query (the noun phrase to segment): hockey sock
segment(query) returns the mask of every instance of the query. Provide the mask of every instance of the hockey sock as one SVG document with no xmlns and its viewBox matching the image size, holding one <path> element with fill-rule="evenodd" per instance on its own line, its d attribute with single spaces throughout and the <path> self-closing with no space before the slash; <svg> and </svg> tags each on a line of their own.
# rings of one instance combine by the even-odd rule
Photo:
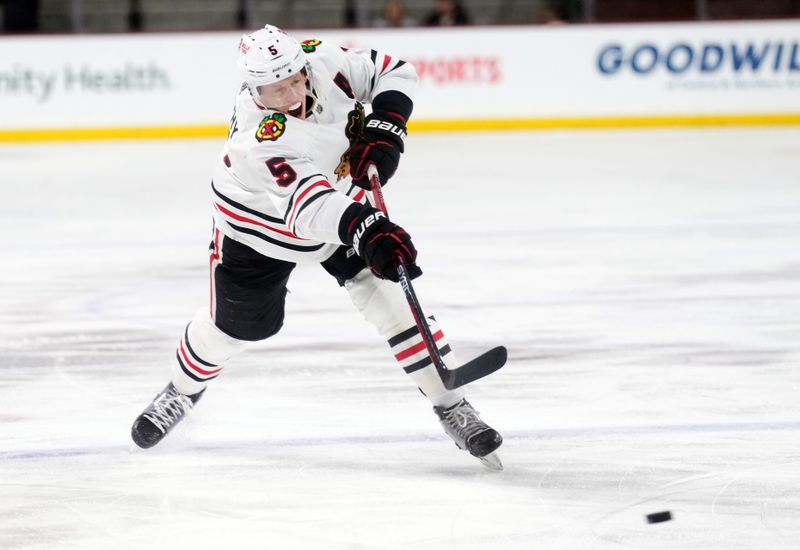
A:
<svg viewBox="0 0 800 550">
<path fill-rule="evenodd" d="M 425 395 L 437 406 L 448 407 L 458 402 L 464 397 L 463 389 L 448 390 L 444 387 L 417 326 L 415 324 L 409 328 L 389 338 L 388 342 L 396 359 L 405 372 L 410 375 Z M 451 369 L 456 369 L 458 365 L 444 334 L 433 317 L 428 317 L 427 322 L 437 347 L 446 366 Z"/>
<path fill-rule="evenodd" d="M 396 360 L 434 405 L 447 407 L 456 403 L 464 397 L 463 389 L 446 390 L 429 356 L 401 288 L 398 284 L 376 278 L 369 270 L 365 269 L 344 284 L 355 306 L 389 343 Z M 445 364 L 452 369 L 457 367 L 456 359 L 437 323 L 429 318 L 429 325 L 439 348 L 442 352 Z"/>
<path fill-rule="evenodd" d="M 230 337 L 216 327 L 210 317 L 207 310 L 203 309 L 199 311 L 193 320 L 187 326 L 177 347 L 175 359 L 173 363 L 171 381 L 178 391 L 186 395 L 190 395 L 200 392 L 205 388 L 209 381 L 217 377 L 222 372 L 225 362 L 244 348 L 248 343 Z"/>
</svg>

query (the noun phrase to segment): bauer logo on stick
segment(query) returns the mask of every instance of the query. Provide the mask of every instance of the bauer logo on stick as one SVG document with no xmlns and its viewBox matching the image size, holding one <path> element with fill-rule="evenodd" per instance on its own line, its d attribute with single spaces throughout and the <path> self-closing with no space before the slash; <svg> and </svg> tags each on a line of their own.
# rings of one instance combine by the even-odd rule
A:
<svg viewBox="0 0 800 550">
<path fill-rule="evenodd" d="M 255 136 L 258 142 L 269 141 L 275 141 L 285 132 L 287 117 L 281 113 L 276 113 L 268 117 L 265 117 L 260 124 L 257 129 Z"/>
</svg>

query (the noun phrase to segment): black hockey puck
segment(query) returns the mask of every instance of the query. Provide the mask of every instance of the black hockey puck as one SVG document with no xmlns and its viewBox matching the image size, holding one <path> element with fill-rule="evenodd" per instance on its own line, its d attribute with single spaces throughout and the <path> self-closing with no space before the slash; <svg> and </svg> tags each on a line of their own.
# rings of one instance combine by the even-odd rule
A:
<svg viewBox="0 0 800 550">
<path fill-rule="evenodd" d="M 646 515 L 646 519 L 649 524 L 659 523 L 669 521 L 672 519 L 672 515 L 670 511 L 664 511 L 660 512 L 653 513 Z"/>
</svg>

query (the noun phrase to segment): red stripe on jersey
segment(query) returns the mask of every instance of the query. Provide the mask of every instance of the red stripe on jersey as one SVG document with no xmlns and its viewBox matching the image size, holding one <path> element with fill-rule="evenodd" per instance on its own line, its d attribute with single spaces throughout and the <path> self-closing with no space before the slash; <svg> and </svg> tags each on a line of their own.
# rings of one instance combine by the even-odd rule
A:
<svg viewBox="0 0 800 550">
<path fill-rule="evenodd" d="M 427 347 L 424 341 L 422 341 L 395 355 L 396 360 L 401 361 L 421 351 Z M 432 335 L 435 342 L 443 338 L 443 333 L 441 330 Z"/>
<path fill-rule="evenodd" d="M 302 202 L 309 194 L 314 188 L 319 187 L 325 187 L 329 189 L 333 189 L 331 185 L 327 180 L 320 180 L 310 186 L 303 191 L 297 199 L 294 206 L 292 213 L 289 218 L 287 222 L 287 227 L 291 228 L 294 222 L 294 218 Z"/>
<path fill-rule="evenodd" d="M 180 344 L 180 352 L 185 361 L 188 366 L 197 372 L 203 375 L 207 376 L 215 374 L 221 371 L 224 367 L 218 367 L 220 368 L 210 370 L 206 370 L 193 363 L 189 358 L 184 348 L 183 339 L 181 339 Z"/>
<path fill-rule="evenodd" d="M 381 75 L 383 72 L 391 61 L 391 57 L 387 55 L 384 56 L 383 65 L 381 71 Z"/>
<path fill-rule="evenodd" d="M 220 233 L 219 229 L 215 229 L 214 245 L 214 249 L 210 256 L 210 267 L 209 286 L 210 298 L 209 302 L 210 306 L 210 315 L 213 320 L 214 316 L 214 275 L 215 263 L 220 259 L 219 248 L 219 237 Z"/>
<path fill-rule="evenodd" d="M 235 213 L 227 209 L 218 203 L 214 204 L 220 211 L 236 220 L 254 224 L 280 234 L 296 239 L 304 240 L 288 231 L 273 227 L 256 220 L 245 217 Z"/>
<path fill-rule="evenodd" d="M 366 193 L 366 190 L 362 189 L 352 198 L 356 202 L 361 202 L 361 201 L 364 197 Z"/>
</svg>

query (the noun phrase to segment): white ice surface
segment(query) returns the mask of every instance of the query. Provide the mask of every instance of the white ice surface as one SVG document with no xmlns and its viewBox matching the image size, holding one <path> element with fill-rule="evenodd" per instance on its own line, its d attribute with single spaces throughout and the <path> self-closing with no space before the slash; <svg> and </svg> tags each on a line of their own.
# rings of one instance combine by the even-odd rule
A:
<svg viewBox="0 0 800 550">
<path fill-rule="evenodd" d="M 412 135 L 397 178 L 386 188 L 390 214 L 414 236 L 425 275 L 417 283 L 424 307 L 437 316 L 462 361 L 498 343 L 509 347 L 510 363 L 500 372 L 471 386 L 468 395 L 487 421 L 503 432 L 505 472 L 490 472 L 446 439 L 428 405 L 391 359 L 387 346 L 352 308 L 345 293 L 317 266 L 300 267 L 292 275 L 284 331 L 233 360 L 188 420 L 158 447 L 145 452 L 132 448 L 129 424 L 167 380 L 167 365 L 185 324 L 207 300 L 207 246 L 210 234 L 209 179 L 218 141 L 10 146 L 0 148 L 0 549 L 284 548 L 291 549 L 800 549 L 800 129 L 750 130 Z M 644 514 L 671 509 L 672 521 L 648 526 Z"/>
</svg>

